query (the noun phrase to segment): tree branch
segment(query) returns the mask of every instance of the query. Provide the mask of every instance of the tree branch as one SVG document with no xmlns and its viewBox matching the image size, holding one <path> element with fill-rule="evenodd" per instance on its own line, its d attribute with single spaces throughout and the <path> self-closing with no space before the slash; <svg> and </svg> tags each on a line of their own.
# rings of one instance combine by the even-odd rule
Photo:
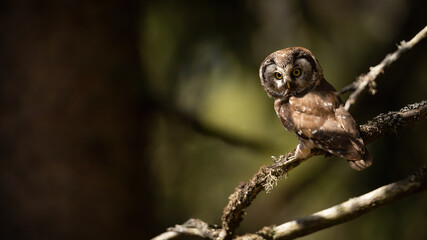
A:
<svg viewBox="0 0 427 240">
<path fill-rule="evenodd" d="M 161 234 L 151 240 L 168 240 L 178 238 L 183 235 L 186 236 L 194 236 L 202 238 L 213 239 L 223 239 L 226 235 L 224 230 L 220 226 L 214 225 L 212 226 L 203 221 L 199 219 L 191 218 L 181 225 L 175 225 L 175 227 L 168 228 L 168 231 Z"/>
<path fill-rule="evenodd" d="M 159 235 L 151 240 L 167 240 L 176 238 L 181 235 L 192 236 L 196 236 L 201 238 L 216 239 L 222 239 L 225 235 L 224 231 L 219 226 L 215 225 L 211 226 L 205 222 L 199 219 L 188 219 L 184 224 L 173 227 L 167 229 L 168 231 Z"/>
<path fill-rule="evenodd" d="M 234 193 L 229 198 L 229 203 L 224 209 L 222 220 L 222 226 L 227 231 L 228 235 L 232 235 L 243 219 L 244 209 L 248 207 L 258 194 L 264 189 L 268 191 L 274 186 L 276 181 L 307 159 L 317 155 L 325 155 L 328 153 L 320 149 L 316 149 L 305 159 L 296 159 L 289 161 L 285 161 L 289 156 L 293 156 L 295 150 L 281 157 L 280 162 L 267 166 L 263 166 L 247 183 L 242 183 L 236 188 Z M 418 121 L 427 118 L 427 101 L 421 101 L 423 102 L 411 104 L 403 108 L 396 112 L 391 112 L 379 115 L 364 125 L 360 126 L 361 136 L 366 144 L 382 136 L 392 133 L 396 133 L 405 127 Z"/>
<path fill-rule="evenodd" d="M 383 186 L 361 196 L 353 198 L 347 201 L 311 215 L 276 226 L 265 227 L 259 231 L 253 234 L 247 234 L 234 238 L 237 240 L 244 240 L 278 239 L 282 240 L 291 239 L 307 235 L 320 230 L 349 221 L 402 198 L 410 196 L 427 189 L 427 166 L 423 166 L 422 168 L 406 178 L 387 185 Z M 167 240 L 174 239 L 182 235 L 189 236 L 196 236 L 201 238 L 216 239 L 223 239 L 226 233 L 217 226 L 211 226 L 199 219 L 190 219 L 182 225 L 178 225 L 168 229 L 168 231 L 157 236 L 152 240 Z"/>
<path fill-rule="evenodd" d="M 174 239 L 182 234 L 196 236 L 211 239 L 231 239 L 235 231 L 243 219 L 244 211 L 262 190 L 270 190 L 281 177 L 285 175 L 291 170 L 306 160 L 299 159 L 288 161 L 282 161 L 293 155 L 294 150 L 283 156 L 280 157 L 280 161 L 268 166 L 261 167 L 257 173 L 247 183 L 240 183 L 233 194 L 229 196 L 229 203 L 224 209 L 222 220 L 222 228 L 212 227 L 200 220 L 195 219 L 191 219 L 182 225 L 177 225 L 176 227 L 167 229 L 169 232 L 164 233 L 153 239 L 158 240 Z M 421 102 L 408 105 L 398 111 L 394 111 L 380 114 L 360 127 L 361 136 L 366 144 L 391 133 L 397 133 L 407 126 L 412 125 L 423 119 L 427 119 L 427 100 Z M 277 229 L 267 227 L 256 234 L 248 235 L 257 237 L 271 235 L 270 231 Z M 315 149 L 308 158 L 317 155 L 324 155 L 328 153 L 318 149 Z M 387 204 L 393 200 L 387 200 Z M 317 226 L 320 223 L 312 223 Z M 360 215 L 364 214 L 366 212 L 361 212 Z M 297 231 L 303 232 L 302 229 Z M 315 227 L 310 228 L 317 229 Z"/>
<path fill-rule="evenodd" d="M 427 166 L 424 166 L 416 172 L 408 177 L 402 180 L 383 186 L 363 195 L 351 199 L 347 201 L 316 213 L 312 215 L 308 216 L 282 224 L 278 226 L 266 227 L 256 234 L 252 234 L 244 235 L 235 239 L 279 239 L 283 240 L 288 239 L 292 239 L 310 234 L 317 231 L 352 220 L 373 210 L 400 199 L 414 194 L 427 189 Z"/>
<path fill-rule="evenodd" d="M 408 42 L 402 41 L 395 52 L 386 55 L 382 62 L 375 66 L 370 68 L 369 72 L 358 77 L 356 81 L 345 87 L 338 93 L 340 95 L 347 92 L 354 91 L 350 95 L 348 99 L 345 104 L 345 109 L 349 110 L 350 106 L 355 103 L 356 99 L 365 88 L 369 85 L 369 90 L 371 94 L 375 94 L 376 90 L 376 84 L 375 80 L 381 72 L 382 74 L 387 66 L 388 67 L 397 60 L 405 53 L 411 49 L 418 43 L 427 36 L 427 26 L 426 26 Z"/>
</svg>

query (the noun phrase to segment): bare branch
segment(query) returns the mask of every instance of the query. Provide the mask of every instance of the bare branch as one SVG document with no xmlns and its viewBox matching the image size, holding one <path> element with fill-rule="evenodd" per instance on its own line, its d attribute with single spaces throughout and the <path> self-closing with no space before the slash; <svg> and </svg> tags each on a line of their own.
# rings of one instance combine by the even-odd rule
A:
<svg viewBox="0 0 427 240">
<path fill-rule="evenodd" d="M 414 194 L 427 189 L 427 166 L 425 166 L 405 179 L 383 186 L 363 195 L 351 199 L 347 201 L 316 213 L 312 215 L 308 216 L 282 224 L 278 226 L 266 227 L 256 234 L 245 235 L 236 239 L 274 239 L 293 239 L 299 237 L 336 225 L 346 222 L 363 215 L 375 209 L 400 199 Z"/>
<path fill-rule="evenodd" d="M 388 67 L 402 56 L 402 55 L 410 50 L 418 43 L 427 36 L 427 26 L 426 26 L 408 42 L 404 41 L 401 42 L 396 51 L 390 54 L 386 55 L 382 62 L 375 66 L 370 68 L 370 71 L 366 74 L 359 76 L 356 81 L 349 85 L 343 88 L 338 94 L 342 94 L 348 92 L 353 91 L 349 97 L 345 104 L 345 109 L 349 110 L 350 106 L 355 103 L 356 99 L 365 88 L 369 85 L 369 90 L 371 94 L 375 94 L 376 90 L 376 84 L 375 80 L 381 72 L 382 74 L 387 66 Z"/>
<path fill-rule="evenodd" d="M 222 239 L 225 235 L 224 231 L 218 226 L 211 226 L 205 222 L 199 219 L 188 219 L 185 223 L 181 225 L 177 225 L 174 227 L 168 228 L 168 231 L 159 235 L 151 240 L 171 240 L 183 235 L 192 236 L 196 236 L 201 238 L 210 239 Z"/>
<path fill-rule="evenodd" d="M 174 231 L 169 231 L 165 232 L 151 239 L 154 240 L 169 240 L 174 239 L 180 236 L 181 234 L 181 233 Z"/>
</svg>

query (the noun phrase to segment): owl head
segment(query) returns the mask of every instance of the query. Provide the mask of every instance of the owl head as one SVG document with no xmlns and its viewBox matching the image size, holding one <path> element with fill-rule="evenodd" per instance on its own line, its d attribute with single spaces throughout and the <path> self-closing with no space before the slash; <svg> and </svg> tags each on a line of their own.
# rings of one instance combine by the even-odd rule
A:
<svg viewBox="0 0 427 240">
<path fill-rule="evenodd" d="M 261 82 L 265 90 L 270 97 L 275 99 L 290 96 L 294 96 L 303 95 L 315 87 L 323 78 L 322 70 L 318 62 L 310 51 L 301 47 L 291 47 L 274 52 L 268 56 L 262 63 L 259 70 L 259 74 Z"/>
</svg>

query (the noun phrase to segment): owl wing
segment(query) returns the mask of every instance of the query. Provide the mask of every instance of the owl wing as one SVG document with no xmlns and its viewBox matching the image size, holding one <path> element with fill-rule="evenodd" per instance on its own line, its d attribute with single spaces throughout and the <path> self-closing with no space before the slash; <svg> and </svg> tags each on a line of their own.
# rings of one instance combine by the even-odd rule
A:
<svg viewBox="0 0 427 240">
<path fill-rule="evenodd" d="M 349 160 L 360 160 L 365 152 L 365 147 L 362 139 L 360 138 L 357 126 L 352 116 L 340 105 L 338 108 L 334 109 L 334 116 L 327 119 L 317 132 L 313 132 L 309 137 L 317 141 L 320 148 L 333 154 Z"/>
<path fill-rule="evenodd" d="M 280 119 L 287 130 L 295 132 L 298 138 L 310 141 L 314 146 L 346 159 L 353 160 L 359 160 L 364 153 L 365 149 L 363 142 L 360 138 L 356 123 L 352 117 L 343 107 L 339 98 L 336 97 L 333 91 L 313 91 L 300 98 L 294 97 L 290 97 L 288 102 L 280 104 L 280 106 L 275 107 Z"/>
</svg>

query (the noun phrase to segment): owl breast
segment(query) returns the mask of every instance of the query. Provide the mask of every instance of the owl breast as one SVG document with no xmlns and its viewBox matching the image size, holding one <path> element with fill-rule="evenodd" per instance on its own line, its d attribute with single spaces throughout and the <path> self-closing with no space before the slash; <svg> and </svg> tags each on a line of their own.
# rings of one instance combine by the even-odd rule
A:
<svg viewBox="0 0 427 240">
<path fill-rule="evenodd" d="M 297 136 L 305 136 L 309 137 L 310 134 L 298 134 L 298 132 L 304 132 L 304 130 L 311 132 L 316 132 L 315 130 L 323 126 L 327 120 L 334 120 L 335 116 L 335 109 L 340 106 L 341 101 L 334 93 L 335 89 L 330 84 L 323 79 L 316 88 L 302 96 L 292 96 L 287 99 L 275 99 L 275 109 L 285 128 L 289 131 L 297 133 Z M 305 129 L 301 129 L 302 126 Z"/>
<path fill-rule="evenodd" d="M 344 110 L 340 99 L 335 96 L 333 87 L 323 79 L 316 88 L 303 96 L 292 96 L 285 100 L 276 99 L 275 104 L 275 109 L 277 114 L 281 120 L 283 125 L 287 130 L 295 133 L 301 143 L 306 143 L 333 154 L 349 159 L 358 159 L 364 151 L 364 147 L 363 143 L 360 139 L 356 124 L 350 114 Z"/>
</svg>

